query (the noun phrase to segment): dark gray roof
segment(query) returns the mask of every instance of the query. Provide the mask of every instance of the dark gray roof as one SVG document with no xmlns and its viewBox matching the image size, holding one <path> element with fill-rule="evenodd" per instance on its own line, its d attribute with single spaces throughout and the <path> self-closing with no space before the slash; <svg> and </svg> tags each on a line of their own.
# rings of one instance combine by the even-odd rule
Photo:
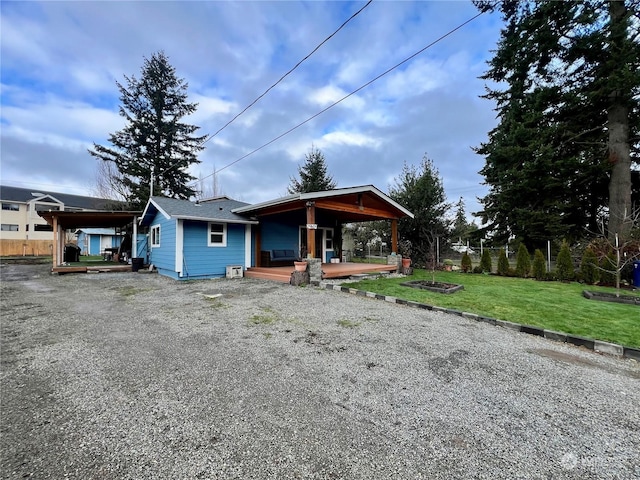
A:
<svg viewBox="0 0 640 480">
<path fill-rule="evenodd" d="M 50 196 L 61 202 L 66 206 L 80 208 L 90 210 L 112 210 L 115 205 L 123 203 L 113 200 L 91 197 L 67 194 L 39 189 L 14 187 L 2 185 L 0 188 L 0 200 L 6 202 L 15 202 L 26 203 L 42 196 Z"/>
<path fill-rule="evenodd" d="M 207 221 L 217 221 L 227 223 L 258 223 L 250 217 L 233 213 L 232 210 L 238 208 L 248 205 L 247 203 L 238 201 L 224 197 L 215 198 L 210 200 L 202 201 L 198 203 L 187 200 L 183 200 L 154 196 L 147 205 L 142 217 L 142 223 L 145 224 L 151 221 L 157 210 L 171 218 L 189 219 Z"/>
</svg>

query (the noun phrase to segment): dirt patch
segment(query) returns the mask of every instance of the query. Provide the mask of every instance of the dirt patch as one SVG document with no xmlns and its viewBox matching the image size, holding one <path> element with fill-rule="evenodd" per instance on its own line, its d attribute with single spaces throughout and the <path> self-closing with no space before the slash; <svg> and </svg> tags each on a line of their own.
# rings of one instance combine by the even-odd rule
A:
<svg viewBox="0 0 640 480">
<path fill-rule="evenodd" d="M 460 290 L 464 289 L 463 285 L 448 283 L 431 281 L 420 280 L 405 282 L 401 283 L 402 287 L 403 286 L 427 290 L 439 293 L 453 293 Z"/>
</svg>

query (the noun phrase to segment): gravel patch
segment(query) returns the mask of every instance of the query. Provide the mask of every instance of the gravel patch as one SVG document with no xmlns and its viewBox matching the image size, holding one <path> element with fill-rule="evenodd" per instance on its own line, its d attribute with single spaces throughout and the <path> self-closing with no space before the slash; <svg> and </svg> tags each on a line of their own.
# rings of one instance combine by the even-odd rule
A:
<svg viewBox="0 0 640 480">
<path fill-rule="evenodd" d="M 429 311 L 331 290 L 246 279 L 177 282 L 158 275 L 136 273 L 49 275 L 47 266 L 2 265 L 1 282 L 0 472 L 3 478 L 152 479 L 340 479 L 631 479 L 640 477 L 640 366 L 636 361 L 606 355 L 441 312 Z"/>
</svg>

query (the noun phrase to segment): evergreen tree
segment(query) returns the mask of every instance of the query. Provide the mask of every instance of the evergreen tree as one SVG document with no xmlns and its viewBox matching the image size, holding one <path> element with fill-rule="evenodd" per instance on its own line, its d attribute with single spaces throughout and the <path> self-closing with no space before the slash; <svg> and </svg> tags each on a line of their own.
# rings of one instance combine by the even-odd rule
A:
<svg viewBox="0 0 640 480">
<path fill-rule="evenodd" d="M 537 280 L 545 280 L 547 271 L 546 262 L 543 254 L 540 249 L 536 249 L 534 253 L 534 259 L 533 263 L 532 270 L 533 277 Z"/>
<path fill-rule="evenodd" d="M 450 221 L 446 219 L 450 206 L 446 201 L 443 184 L 438 171 L 425 153 L 419 168 L 404 163 L 400 176 L 389 190 L 389 196 L 395 201 L 414 213 L 414 218 L 405 217 L 399 220 L 398 225 L 399 238 L 411 241 L 413 251 L 414 263 L 419 262 L 429 264 L 432 248 L 438 236 L 444 237 L 449 233 Z"/>
<path fill-rule="evenodd" d="M 464 252 L 464 253 L 461 260 L 461 269 L 464 273 L 468 273 L 471 272 L 472 268 L 472 262 L 471 258 L 467 252 Z"/>
<path fill-rule="evenodd" d="M 500 249 L 498 256 L 497 274 L 503 276 L 508 276 L 510 267 L 509 262 L 504 249 Z"/>
<path fill-rule="evenodd" d="M 198 104 L 187 102 L 187 84 L 184 79 L 178 78 L 166 55 L 161 51 L 144 60 L 140 79 L 125 76 L 125 84 L 116 83 L 120 93 L 120 115 L 125 118 L 127 123 L 124 129 L 109 135 L 110 146 L 95 145 L 88 152 L 103 162 L 113 162 L 119 173 L 115 180 L 124 192 L 130 208 L 141 209 L 149 199 L 152 183 L 154 194 L 173 198 L 188 199 L 196 192 L 186 184 L 196 179 L 185 171 L 191 164 L 198 163 L 197 153 L 202 150 L 205 137 L 192 135 L 199 127 L 181 122 L 182 118 L 195 112 Z"/>
<path fill-rule="evenodd" d="M 527 278 L 531 270 L 531 261 L 529 253 L 525 245 L 521 243 L 518 249 L 516 260 L 516 274 L 520 277 Z"/>
<path fill-rule="evenodd" d="M 451 236 L 452 240 L 457 241 L 465 241 L 468 239 L 470 231 L 472 230 L 472 227 L 467 220 L 466 216 L 464 200 L 461 196 L 455 206 L 456 210 L 453 222 L 453 228 L 451 232 Z"/>
<path fill-rule="evenodd" d="M 638 3 L 628 1 L 586 0 L 582 2 L 532 1 L 506 0 L 500 3 L 475 0 L 480 9 L 500 8 L 506 23 L 497 49 L 484 78 L 501 87 L 489 89 L 485 97 L 496 102 L 499 124 L 489 135 L 489 140 L 476 150 L 486 158 L 486 165 L 481 171 L 490 187 L 488 195 L 481 199 L 483 210 L 479 213 L 495 232 L 495 239 L 503 241 L 513 234 L 532 245 L 540 245 L 549 238 L 581 236 L 584 228 L 595 231 L 599 213 L 606 207 L 609 213 L 609 232 L 628 233 L 629 225 L 623 214 L 631 210 L 632 149 L 637 152 L 640 127 L 640 70 L 636 61 L 640 56 Z"/>
<path fill-rule="evenodd" d="M 315 192 L 336 189 L 336 184 L 333 180 L 332 176 L 328 175 L 325 157 L 320 150 L 313 146 L 305 157 L 305 163 L 298 168 L 299 179 L 294 178 L 290 178 L 290 184 L 288 188 L 288 194 Z"/>
<path fill-rule="evenodd" d="M 594 251 L 590 248 L 586 248 L 583 255 L 581 262 L 580 269 L 580 275 L 582 280 L 585 284 L 592 285 L 598 282 L 600 274 L 598 267 L 598 260 L 596 255 Z"/>
<path fill-rule="evenodd" d="M 484 272 L 492 273 L 492 262 L 491 255 L 489 249 L 484 248 L 481 258 L 480 266 Z"/>
<path fill-rule="evenodd" d="M 569 246 L 567 242 L 563 241 L 561 248 L 556 260 L 556 276 L 558 280 L 563 281 L 568 281 L 573 280 L 575 276 L 575 272 L 571 255 L 571 251 Z"/>
</svg>

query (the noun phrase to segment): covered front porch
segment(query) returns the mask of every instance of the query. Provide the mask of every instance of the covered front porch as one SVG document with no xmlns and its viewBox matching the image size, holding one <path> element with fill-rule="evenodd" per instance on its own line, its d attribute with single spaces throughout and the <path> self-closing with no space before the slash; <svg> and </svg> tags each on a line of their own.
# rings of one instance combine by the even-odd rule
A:
<svg viewBox="0 0 640 480">
<path fill-rule="evenodd" d="M 322 263 L 322 279 L 327 279 L 346 278 L 354 275 L 363 274 L 374 274 L 378 272 L 386 272 L 388 273 L 397 271 L 397 265 L 393 265 L 369 263 L 343 262 L 341 263 Z M 255 278 L 288 283 L 294 270 L 294 266 L 282 266 L 280 267 L 251 267 L 245 271 L 245 276 L 249 278 Z"/>
</svg>

